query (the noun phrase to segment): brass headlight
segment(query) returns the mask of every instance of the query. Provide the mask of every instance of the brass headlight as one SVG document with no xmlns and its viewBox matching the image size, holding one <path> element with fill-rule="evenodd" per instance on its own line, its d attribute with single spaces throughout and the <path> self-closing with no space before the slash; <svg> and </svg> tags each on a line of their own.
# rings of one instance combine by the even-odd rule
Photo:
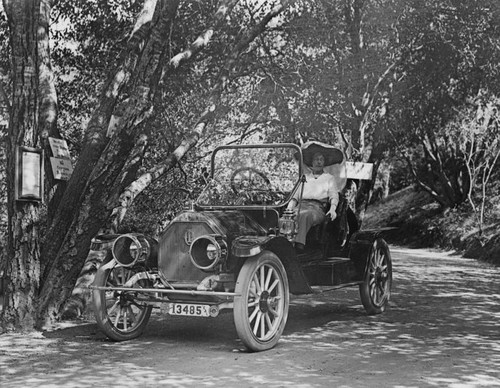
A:
<svg viewBox="0 0 500 388">
<path fill-rule="evenodd" d="M 122 265 L 128 267 L 132 266 L 136 263 L 145 261 L 149 256 L 151 252 L 151 247 L 145 236 L 138 234 L 127 234 L 118 236 L 113 244 L 112 253 L 115 260 Z"/>
<path fill-rule="evenodd" d="M 199 237 L 192 242 L 190 249 L 190 257 L 193 264 L 198 268 L 205 271 L 213 270 L 218 264 L 222 263 L 226 260 L 228 252 L 226 243 L 222 236 L 218 235 L 205 235 Z"/>
</svg>

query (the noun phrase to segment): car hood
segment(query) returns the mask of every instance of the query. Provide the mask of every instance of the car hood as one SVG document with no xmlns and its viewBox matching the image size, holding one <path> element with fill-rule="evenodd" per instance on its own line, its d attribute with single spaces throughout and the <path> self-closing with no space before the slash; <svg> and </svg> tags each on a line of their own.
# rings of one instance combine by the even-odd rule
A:
<svg viewBox="0 0 500 388">
<path fill-rule="evenodd" d="M 232 210 L 230 211 L 215 211 L 193 212 L 185 212 L 180 214 L 172 221 L 171 225 L 177 222 L 205 222 L 210 226 L 214 233 L 216 233 L 227 236 L 229 240 L 233 239 L 240 236 L 263 236 L 267 234 L 266 230 L 257 222 L 242 211 Z"/>
<path fill-rule="evenodd" d="M 184 212 L 177 216 L 167 227 L 160 237 L 159 242 L 159 269 L 169 281 L 184 282 L 199 282 L 208 275 L 194 266 L 190 258 L 190 248 L 193 241 L 202 236 L 211 235 L 223 235 L 229 247 L 236 238 L 242 236 L 251 237 L 266 236 L 266 230 L 252 218 L 240 211 L 234 210 L 225 211 L 208 211 L 200 212 L 190 211 Z"/>
</svg>

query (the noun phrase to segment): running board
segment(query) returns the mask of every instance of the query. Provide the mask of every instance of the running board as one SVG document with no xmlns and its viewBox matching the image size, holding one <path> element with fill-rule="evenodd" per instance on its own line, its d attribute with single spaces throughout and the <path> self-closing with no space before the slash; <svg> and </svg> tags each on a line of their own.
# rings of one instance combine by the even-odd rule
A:
<svg viewBox="0 0 500 388">
<path fill-rule="evenodd" d="M 352 261 L 348 258 L 342 257 L 332 257 L 325 259 L 324 263 L 333 264 L 333 265 L 343 263 L 349 262 Z"/>
<path fill-rule="evenodd" d="M 328 286 L 312 286 L 313 294 L 320 294 L 328 292 L 337 290 L 343 288 L 349 287 L 358 286 L 364 282 L 361 281 L 354 281 L 356 282 L 352 282 L 326 288 Z"/>
<path fill-rule="evenodd" d="M 329 266 L 352 262 L 349 258 L 341 257 L 329 257 L 329 258 L 318 260 L 311 261 L 302 263 L 302 267 L 315 266 L 321 265 L 322 266 Z"/>
</svg>

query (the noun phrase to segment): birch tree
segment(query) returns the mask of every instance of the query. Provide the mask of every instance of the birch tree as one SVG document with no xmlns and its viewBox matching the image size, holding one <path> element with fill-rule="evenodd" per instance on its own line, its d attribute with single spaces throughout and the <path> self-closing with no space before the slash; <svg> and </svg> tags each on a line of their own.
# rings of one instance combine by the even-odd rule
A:
<svg viewBox="0 0 500 388">
<path fill-rule="evenodd" d="M 268 23 L 286 7 L 287 1 L 277 1 L 266 3 L 254 27 L 243 31 L 229 53 L 203 113 L 182 140 L 178 139 L 177 149 L 156 170 L 139 178 L 136 172 L 149 142 L 145 125 L 154 115 L 154 101 L 160 87 L 168 87 L 178 68 L 197 59 L 201 51 L 206 48 L 227 20 L 236 4 L 237 0 L 221 0 L 197 38 L 180 52 L 172 44 L 171 34 L 178 22 L 179 0 L 145 0 L 114 68 L 109 74 L 86 128 L 82 148 L 68 183 L 48 182 L 47 211 L 43 212 L 40 203 L 19 203 L 9 196 L 9 256 L 16 258 L 8 262 L 6 300 L 2 314 L 2 324 L 4 328 L 28 329 L 34 326 L 42 328 L 58 318 L 62 306 L 69 295 L 86 257 L 92 238 L 109 223 L 110 217 L 117 204 L 127 204 L 122 194 L 131 199 L 152 181 L 176 165 L 197 142 L 217 108 L 218 96 L 230 80 L 230 76 L 241 52 L 264 31 Z M 3 1 L 9 24 L 12 50 L 13 86 L 12 110 L 9 128 L 9 161 L 14 160 L 13 153 L 18 145 L 44 148 L 49 156 L 48 137 L 59 137 L 57 130 L 57 101 L 50 64 L 48 31 L 52 2 L 40 0 Z M 8 167 L 11 193 L 14 167 L 11 161 Z M 123 212 L 115 210 L 115 215 L 120 216 Z"/>
</svg>

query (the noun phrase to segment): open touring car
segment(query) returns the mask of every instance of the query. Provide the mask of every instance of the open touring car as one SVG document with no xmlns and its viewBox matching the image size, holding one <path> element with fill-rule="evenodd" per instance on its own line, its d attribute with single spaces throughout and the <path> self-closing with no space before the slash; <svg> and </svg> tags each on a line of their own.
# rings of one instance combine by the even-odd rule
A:
<svg viewBox="0 0 500 388">
<path fill-rule="evenodd" d="M 282 334 L 288 317 L 289 294 L 306 294 L 349 286 L 358 286 L 362 303 L 369 315 L 384 312 L 390 298 L 392 275 L 391 256 L 386 242 L 374 231 L 360 231 L 354 215 L 341 192 L 336 219 L 314 227 L 308 233 L 305 252 L 297 255 L 293 243 L 296 227 L 295 213 L 285 209 L 293 195 L 300 195 L 304 172 L 301 148 L 293 144 L 221 146 L 212 153 L 211 172 L 207 186 L 189 209 L 177 215 L 156 240 L 141 234 L 122 234 L 115 239 L 109 257 L 98 270 L 93 285 L 93 305 L 98 326 L 113 340 L 120 341 L 137 338 L 144 330 L 154 308 L 166 314 L 199 317 L 215 317 L 223 310 L 232 308 L 237 335 L 250 351 L 261 351 L 274 347 Z M 336 166 L 342 187 L 346 180 L 345 162 Z"/>
</svg>

